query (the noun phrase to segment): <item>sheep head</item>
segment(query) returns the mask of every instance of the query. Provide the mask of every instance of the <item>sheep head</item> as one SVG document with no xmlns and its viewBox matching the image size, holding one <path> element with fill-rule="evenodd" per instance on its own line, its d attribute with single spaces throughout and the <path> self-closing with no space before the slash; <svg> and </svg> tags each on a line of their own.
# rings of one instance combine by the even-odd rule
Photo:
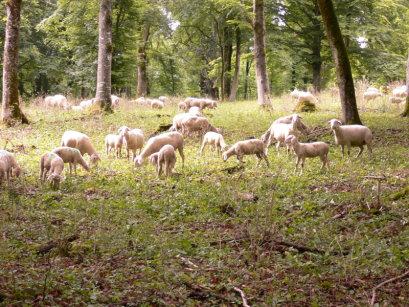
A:
<svg viewBox="0 0 409 307">
<path fill-rule="evenodd" d="M 332 130 L 335 130 L 336 129 L 340 126 L 342 126 L 342 122 L 337 119 L 332 119 L 327 123 L 329 123 Z"/>
<path fill-rule="evenodd" d="M 90 159 L 91 163 L 95 165 L 100 161 L 101 161 L 101 160 L 100 156 L 96 153 L 95 153 L 91 155 Z"/>
</svg>

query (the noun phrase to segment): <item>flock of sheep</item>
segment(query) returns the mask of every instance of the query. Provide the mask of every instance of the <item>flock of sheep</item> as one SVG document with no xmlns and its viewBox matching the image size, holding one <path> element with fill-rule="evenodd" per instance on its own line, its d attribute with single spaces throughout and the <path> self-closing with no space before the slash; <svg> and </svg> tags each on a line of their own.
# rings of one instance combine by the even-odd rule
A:
<svg viewBox="0 0 409 307">
<path fill-rule="evenodd" d="M 407 87 L 404 85 L 394 88 L 392 91 L 392 95 L 390 95 L 388 99 L 390 103 L 399 104 L 404 102 L 406 98 L 407 94 Z M 384 96 L 384 94 L 378 89 L 374 87 L 370 87 L 364 92 L 363 97 L 365 101 L 368 101 L 375 100 L 376 98 Z"/>
<path fill-rule="evenodd" d="M 114 151 L 117 158 L 121 157 L 122 147 L 126 148 L 128 161 L 132 152 L 132 160 L 135 166 L 142 166 L 147 159 L 155 166 L 158 178 L 164 172 L 167 177 L 171 175 L 176 162 L 176 151 L 178 151 L 184 165 L 185 160 L 184 149 L 184 139 L 196 134 L 202 137 L 200 152 L 201 154 L 207 145 L 212 146 L 222 157 L 224 161 L 235 155 L 241 164 L 245 155 L 255 155 L 258 159 L 258 165 L 264 160 L 269 167 L 269 162 L 267 154 L 268 148 L 275 140 L 278 154 L 281 145 L 287 146 L 287 154 L 292 150 L 297 157 L 295 171 L 301 163 L 301 174 L 304 167 L 305 159 L 319 157 L 323 163 L 321 169 L 329 166 L 328 156 L 329 150 L 329 145 L 323 142 L 303 143 L 299 142 L 298 138 L 300 134 L 308 134 L 308 129 L 299 115 L 294 114 L 276 119 L 265 133 L 258 139 L 249 139 L 240 141 L 230 146 L 226 144 L 221 129 L 214 127 L 204 115 L 203 110 L 207 108 L 217 108 L 217 102 L 206 98 L 193 98 L 189 97 L 179 104 L 179 108 L 186 112 L 175 115 L 172 124 L 168 131 L 150 138 L 145 142 L 144 132 L 140 129 L 132 129 L 126 126 L 119 127 L 117 134 L 110 134 L 105 137 L 106 156 Z M 79 163 L 87 171 L 91 168 L 84 158 L 85 153 L 90 156 L 90 164 L 96 165 L 101 158 L 95 149 L 91 140 L 87 135 L 76 131 L 66 131 L 62 137 L 60 146 L 42 155 L 40 161 L 40 180 L 47 180 L 53 187 L 57 188 L 62 180 L 64 164 L 69 163 L 70 175 Z M 338 119 L 333 119 L 328 122 L 335 136 L 335 143 L 341 146 L 343 156 L 346 145 L 349 156 L 351 147 L 360 147 L 357 157 L 361 155 L 365 144 L 372 154 L 372 133 L 368 127 L 359 125 L 343 125 Z M 21 169 L 12 153 L 5 150 L 0 150 L 0 182 L 4 180 L 10 181 L 10 178 L 19 176 Z M 148 100 L 144 98 L 147 103 L 156 103 Z M 166 99 L 162 97 L 161 103 Z"/>
</svg>

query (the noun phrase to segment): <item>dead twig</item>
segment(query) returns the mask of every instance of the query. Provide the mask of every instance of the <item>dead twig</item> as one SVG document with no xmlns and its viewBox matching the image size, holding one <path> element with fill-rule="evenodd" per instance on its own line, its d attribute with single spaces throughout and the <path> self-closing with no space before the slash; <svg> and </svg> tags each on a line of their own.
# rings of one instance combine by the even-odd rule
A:
<svg viewBox="0 0 409 307">
<path fill-rule="evenodd" d="M 401 275 L 397 276 L 398 277 L 391 278 L 379 284 L 375 287 L 373 288 L 372 293 L 372 297 L 370 305 L 373 306 L 375 305 L 376 299 L 376 291 L 383 286 L 387 284 L 395 281 L 398 280 L 402 279 L 408 276 L 409 276 L 409 270 L 407 271 Z"/>
<path fill-rule="evenodd" d="M 47 254 L 49 252 L 53 249 L 62 244 L 65 244 L 70 243 L 80 238 L 78 234 L 75 234 L 58 241 L 51 241 L 46 244 L 39 247 L 37 253 L 41 255 Z"/>
<path fill-rule="evenodd" d="M 244 307 L 250 307 L 250 306 L 247 301 L 247 299 L 244 292 L 239 288 L 237 287 L 233 287 L 233 289 L 239 293 L 242 299 L 242 303 Z"/>
</svg>

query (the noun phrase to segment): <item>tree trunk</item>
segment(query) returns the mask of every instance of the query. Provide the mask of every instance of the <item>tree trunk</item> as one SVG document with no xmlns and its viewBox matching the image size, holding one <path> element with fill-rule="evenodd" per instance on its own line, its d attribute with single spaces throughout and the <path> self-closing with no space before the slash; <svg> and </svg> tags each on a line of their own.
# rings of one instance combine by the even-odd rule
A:
<svg viewBox="0 0 409 307">
<path fill-rule="evenodd" d="M 234 101 L 236 100 L 239 83 L 240 70 L 241 50 L 241 30 L 237 26 L 236 31 L 236 47 L 235 66 L 235 70 L 230 92 L 229 101 Z"/>
<path fill-rule="evenodd" d="M 332 0 L 317 0 L 323 21 L 325 30 L 330 44 L 336 68 L 341 101 L 342 113 L 342 120 L 348 124 L 361 124 L 356 102 L 355 92 L 350 63 L 348 55 L 339 25 L 335 12 Z"/>
<path fill-rule="evenodd" d="M 231 84 L 232 55 L 233 53 L 232 35 L 231 30 L 226 24 L 223 31 L 223 50 L 222 54 L 223 58 L 222 64 L 223 76 L 222 80 L 223 84 L 222 88 L 223 90 L 222 96 L 222 100 L 226 100 L 230 96 Z"/>
<path fill-rule="evenodd" d="M 150 33 L 150 24 L 145 24 L 142 29 L 140 45 L 138 49 L 138 53 L 137 76 L 137 97 L 145 97 L 148 93 L 148 87 L 147 64 L 147 56 L 146 51 L 149 37 Z"/>
<path fill-rule="evenodd" d="M 266 65 L 265 42 L 265 33 L 264 10 L 264 0 L 254 0 L 253 5 L 254 20 L 253 22 L 254 44 L 254 55 L 256 72 L 257 94 L 257 99 L 260 106 L 271 106 L 271 102 L 270 91 L 267 73 Z"/>
<path fill-rule="evenodd" d="M 244 99 L 247 100 L 248 100 L 249 96 L 249 88 L 248 83 L 250 70 L 251 66 L 251 62 L 250 59 L 247 59 L 246 62 L 245 76 L 244 87 Z"/>
<path fill-rule="evenodd" d="M 111 75 L 112 53 L 112 0 L 100 0 L 99 23 L 99 42 L 98 57 L 97 80 L 96 103 L 100 104 L 101 109 L 107 112 L 112 112 L 111 103 Z"/>
<path fill-rule="evenodd" d="M 321 24 L 319 19 L 320 12 L 317 4 L 315 1 L 314 10 L 313 29 L 312 33 L 314 33 L 312 44 L 312 64 L 313 86 L 315 94 L 321 92 L 321 77 L 322 59 L 321 55 L 322 41 L 322 31 Z"/>
<path fill-rule="evenodd" d="M 409 49 L 408 52 L 408 59 L 407 64 L 406 77 L 406 81 L 407 93 L 405 107 L 403 113 L 401 114 L 403 118 L 404 117 L 409 117 Z"/>
<path fill-rule="evenodd" d="M 2 110 L 1 119 L 5 124 L 10 126 L 20 122 L 28 125 L 28 120 L 21 110 L 19 102 L 18 79 L 19 44 L 19 38 L 20 16 L 22 0 L 10 0 L 6 2 L 6 11 L 7 19 L 5 37 L 3 63 L 3 82 L 2 105 Z"/>
</svg>

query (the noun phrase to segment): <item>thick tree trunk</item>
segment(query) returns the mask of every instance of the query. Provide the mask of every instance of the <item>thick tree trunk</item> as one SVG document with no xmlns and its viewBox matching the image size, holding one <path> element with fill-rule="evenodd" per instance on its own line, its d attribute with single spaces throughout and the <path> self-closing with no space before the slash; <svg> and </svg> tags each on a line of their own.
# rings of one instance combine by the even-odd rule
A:
<svg viewBox="0 0 409 307">
<path fill-rule="evenodd" d="M 270 91 L 267 73 L 266 65 L 265 42 L 265 33 L 264 10 L 264 0 L 254 0 L 253 5 L 254 20 L 253 22 L 254 44 L 254 54 L 256 74 L 257 92 L 257 99 L 260 106 L 271 106 L 271 102 Z"/>
<path fill-rule="evenodd" d="M 323 21 L 325 30 L 330 44 L 336 67 L 338 83 L 340 93 L 342 112 L 342 120 L 348 124 L 361 124 L 356 102 L 355 92 L 350 63 L 348 55 L 333 5 L 332 0 L 317 0 Z"/>
<path fill-rule="evenodd" d="M 313 29 L 314 36 L 312 42 L 312 73 L 313 77 L 312 77 L 314 92 L 318 94 L 321 90 L 321 79 L 322 57 L 321 58 L 322 39 L 323 35 L 320 21 L 318 18 L 320 14 L 319 8 L 317 3 L 315 2 L 314 10 Z"/>
<path fill-rule="evenodd" d="M 112 0 L 100 0 L 99 23 L 99 42 L 98 57 L 97 80 L 96 102 L 100 104 L 101 109 L 107 112 L 112 112 L 111 103 L 111 76 L 112 54 Z"/>
<path fill-rule="evenodd" d="M 407 94 L 405 106 L 403 113 L 400 115 L 403 117 L 409 117 L 409 49 L 408 51 L 408 58 L 407 65 L 406 76 L 406 80 Z"/>
<path fill-rule="evenodd" d="M 222 100 L 226 100 L 230 96 L 231 84 L 232 57 L 233 51 L 232 37 L 231 30 L 228 26 L 225 26 L 223 32 L 223 48 L 222 57 L 223 55 L 222 64 L 223 76 L 222 80 L 223 84 L 222 87 L 223 91 L 222 96 Z"/>
<path fill-rule="evenodd" d="M 247 100 L 249 99 L 249 88 L 248 84 L 250 71 L 251 66 L 251 62 L 250 59 L 247 59 L 246 62 L 245 74 L 244 89 L 244 99 Z"/>
<path fill-rule="evenodd" d="M 138 49 L 138 53 L 137 76 L 137 96 L 139 97 L 148 95 L 148 86 L 147 63 L 147 53 L 146 55 L 148 41 L 150 33 L 150 24 L 145 24 L 142 29 L 140 45 Z"/>
<path fill-rule="evenodd" d="M 233 78 L 230 92 L 229 101 L 234 101 L 236 100 L 239 83 L 240 70 L 241 50 L 241 30 L 237 26 L 236 31 L 236 48 L 235 65 L 235 69 Z"/>
<path fill-rule="evenodd" d="M 3 87 L 1 120 L 7 125 L 13 125 L 19 122 L 28 124 L 27 119 L 20 109 L 19 98 L 18 70 L 19 52 L 19 38 L 20 16 L 22 0 L 10 0 L 6 2 L 6 11 L 7 19 L 5 37 L 3 63 Z"/>
</svg>

